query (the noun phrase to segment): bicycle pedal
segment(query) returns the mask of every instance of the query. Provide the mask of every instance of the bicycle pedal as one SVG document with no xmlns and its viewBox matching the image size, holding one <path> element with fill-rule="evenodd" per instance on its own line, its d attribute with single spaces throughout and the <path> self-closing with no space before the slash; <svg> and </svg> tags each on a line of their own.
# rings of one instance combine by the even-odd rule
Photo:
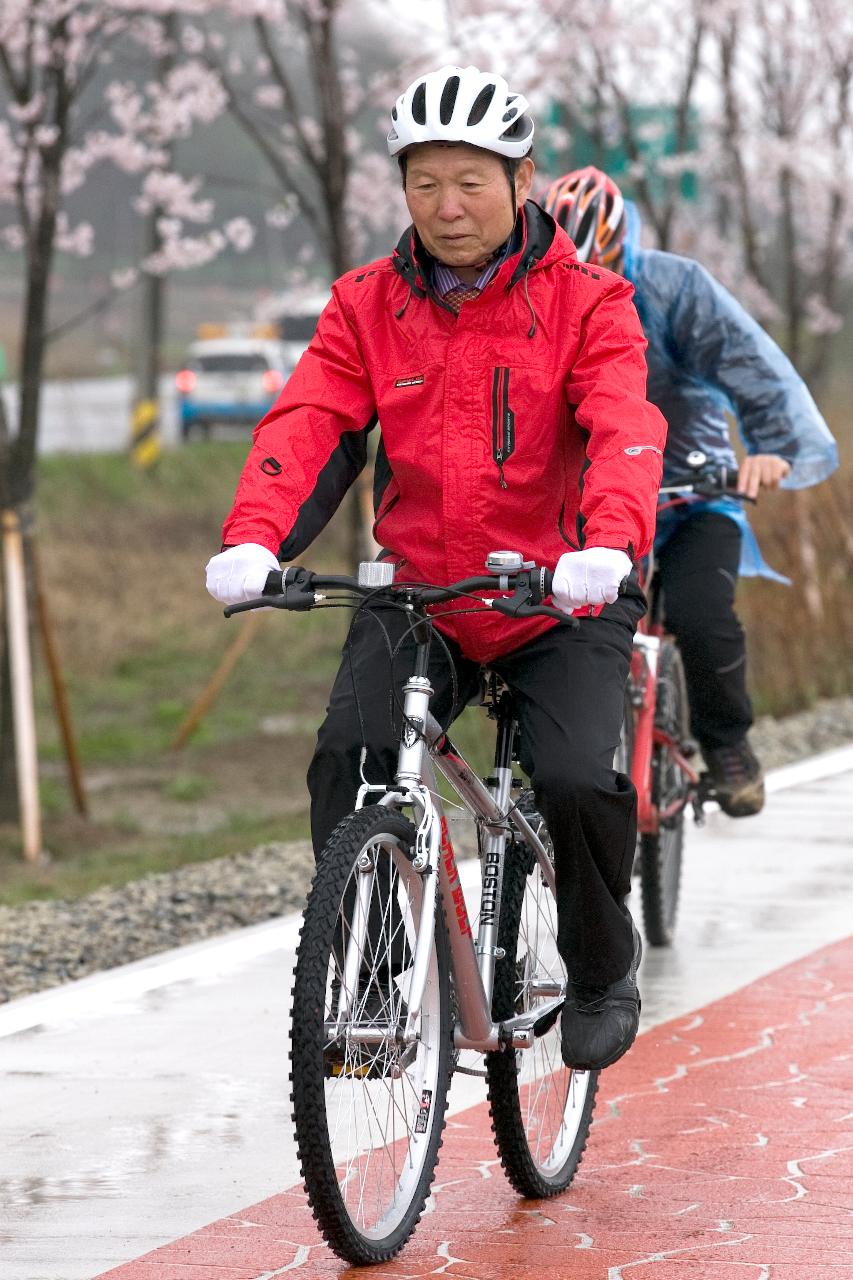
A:
<svg viewBox="0 0 853 1280">
<path fill-rule="evenodd" d="M 375 1079 L 377 1075 L 372 1064 L 348 1064 L 336 1062 L 325 1062 L 325 1078 L 338 1078 L 365 1079 L 371 1077 L 372 1072 Z"/>
<path fill-rule="evenodd" d="M 554 1027 L 562 1012 L 564 1001 L 556 1007 L 535 1022 L 532 1029 L 535 1037 L 538 1038 L 546 1034 Z"/>
</svg>

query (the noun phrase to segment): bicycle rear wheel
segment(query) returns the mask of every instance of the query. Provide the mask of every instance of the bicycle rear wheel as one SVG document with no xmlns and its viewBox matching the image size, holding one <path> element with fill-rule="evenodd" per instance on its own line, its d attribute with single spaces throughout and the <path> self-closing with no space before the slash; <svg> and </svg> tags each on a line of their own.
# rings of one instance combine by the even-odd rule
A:
<svg viewBox="0 0 853 1280">
<path fill-rule="evenodd" d="M 292 1011 L 292 1101 L 298 1154 L 309 1200 L 324 1237 L 339 1256 L 354 1264 L 378 1263 L 394 1256 L 408 1240 L 422 1212 L 433 1179 L 444 1123 L 450 1068 L 451 1034 L 447 937 L 440 908 L 436 912 L 435 935 L 415 1041 L 407 1047 L 402 1040 L 408 1014 L 407 998 L 422 898 L 422 877 L 411 867 L 415 829 L 401 813 L 371 805 L 349 816 L 335 829 L 320 858 L 306 906 L 296 965 Z"/>
<path fill-rule="evenodd" d="M 487 1053 L 486 1061 L 487 1087 L 495 1139 L 505 1173 L 514 1189 L 524 1196 L 540 1198 L 555 1195 L 570 1185 L 581 1159 L 590 1129 L 599 1073 L 572 1071 L 562 1063 L 559 1011 L 531 1049 Z M 498 945 L 506 954 L 496 962 L 492 1016 L 498 1021 L 532 1009 L 565 990 L 566 970 L 557 950 L 557 905 L 529 848 L 517 838 L 506 853 Z M 529 796 L 518 805 L 551 854 L 552 846 L 546 827 Z"/>
<path fill-rule="evenodd" d="M 653 776 L 652 795 L 654 803 L 660 812 L 675 810 L 662 820 L 658 833 L 641 835 L 639 852 L 644 930 L 648 942 L 655 946 L 670 946 L 673 940 L 680 892 L 686 802 L 688 794 L 688 781 L 664 744 L 654 747 L 652 763 Z M 689 714 L 685 678 L 680 654 L 673 641 L 664 641 L 660 649 L 655 725 L 680 745 L 687 740 L 689 729 Z"/>
</svg>

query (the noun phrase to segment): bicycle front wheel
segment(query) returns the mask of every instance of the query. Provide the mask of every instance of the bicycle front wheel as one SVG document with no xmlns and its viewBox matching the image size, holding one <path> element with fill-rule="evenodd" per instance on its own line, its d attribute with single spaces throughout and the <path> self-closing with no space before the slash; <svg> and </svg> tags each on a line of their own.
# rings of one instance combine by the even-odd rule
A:
<svg viewBox="0 0 853 1280">
<path fill-rule="evenodd" d="M 488 1094 L 496 1142 L 506 1176 L 522 1196 L 541 1198 L 555 1195 L 569 1186 L 580 1163 L 590 1129 L 599 1073 L 573 1071 L 562 1063 L 559 1011 L 529 1049 L 488 1053 L 486 1060 Z M 556 902 L 530 850 L 517 838 L 506 853 L 498 945 L 505 954 L 496 962 L 492 1016 L 498 1021 L 531 1010 L 565 991 L 566 971 L 558 952 Z M 530 797 L 523 798 L 519 807 L 553 858 L 550 836 Z"/>
<path fill-rule="evenodd" d="M 450 1067 L 451 1036 L 447 939 L 440 907 L 436 911 L 425 989 L 414 1040 L 404 1042 L 414 951 L 421 914 L 424 881 L 412 865 L 415 830 L 401 813 L 371 805 L 349 816 L 335 829 L 321 856 L 306 906 L 296 965 L 292 1009 L 292 1100 L 298 1154 L 309 1200 L 324 1237 L 339 1256 L 356 1265 L 386 1261 L 400 1250 L 418 1223 L 433 1179 L 444 1123 Z"/>
<path fill-rule="evenodd" d="M 665 744 L 655 746 L 652 763 L 652 796 L 659 813 L 668 815 L 661 818 L 658 832 L 641 835 L 639 853 L 644 930 L 649 943 L 654 946 L 670 946 L 673 940 L 680 892 L 686 802 L 688 798 L 688 781 Z M 678 744 L 685 742 L 689 733 L 689 715 L 686 685 L 681 657 L 674 643 L 665 640 L 660 651 L 655 725 Z"/>
</svg>

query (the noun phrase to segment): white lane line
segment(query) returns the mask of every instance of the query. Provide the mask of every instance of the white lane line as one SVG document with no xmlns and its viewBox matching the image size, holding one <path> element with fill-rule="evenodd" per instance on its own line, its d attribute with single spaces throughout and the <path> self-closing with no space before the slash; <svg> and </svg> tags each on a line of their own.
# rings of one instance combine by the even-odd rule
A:
<svg viewBox="0 0 853 1280">
<path fill-rule="evenodd" d="M 294 914 L 157 954 L 34 995 L 21 997 L 0 1006 L 0 1038 L 40 1025 L 46 1025 L 99 1013 L 110 1005 L 135 999 L 155 989 L 182 981 L 208 979 L 231 972 L 254 959 L 276 951 L 295 951 L 302 917 Z"/>
<path fill-rule="evenodd" d="M 256 958 L 276 951 L 295 952 L 302 918 L 294 914 L 154 955 L 30 996 L 21 997 L 0 1006 L 0 1038 L 41 1025 L 46 1025 L 98 1014 L 111 1005 L 138 998 L 151 991 L 180 981 L 208 979 L 227 973 Z M 769 772 L 766 779 L 767 791 L 773 792 L 853 770 L 853 744 Z M 472 888 L 480 874 L 476 858 L 461 863 L 460 874 L 465 892 Z"/>
<path fill-rule="evenodd" d="M 770 794 L 790 787 L 818 780 L 825 777 L 833 776 L 853 769 L 853 743 L 779 768 L 768 772 L 765 782 L 766 789 Z"/>
</svg>

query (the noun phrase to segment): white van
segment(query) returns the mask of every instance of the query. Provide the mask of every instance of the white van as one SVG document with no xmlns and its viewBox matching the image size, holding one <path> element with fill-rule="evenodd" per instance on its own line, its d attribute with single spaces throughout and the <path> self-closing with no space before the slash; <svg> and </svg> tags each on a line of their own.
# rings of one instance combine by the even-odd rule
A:
<svg viewBox="0 0 853 1280">
<path fill-rule="evenodd" d="M 179 400 L 179 418 L 181 438 L 188 441 L 195 434 L 207 438 L 215 424 L 231 424 L 243 427 L 254 427 L 275 401 L 293 367 L 293 359 L 283 344 L 272 337 L 225 336 L 202 338 L 190 344 L 184 366 L 176 375 L 175 382 Z"/>
</svg>

